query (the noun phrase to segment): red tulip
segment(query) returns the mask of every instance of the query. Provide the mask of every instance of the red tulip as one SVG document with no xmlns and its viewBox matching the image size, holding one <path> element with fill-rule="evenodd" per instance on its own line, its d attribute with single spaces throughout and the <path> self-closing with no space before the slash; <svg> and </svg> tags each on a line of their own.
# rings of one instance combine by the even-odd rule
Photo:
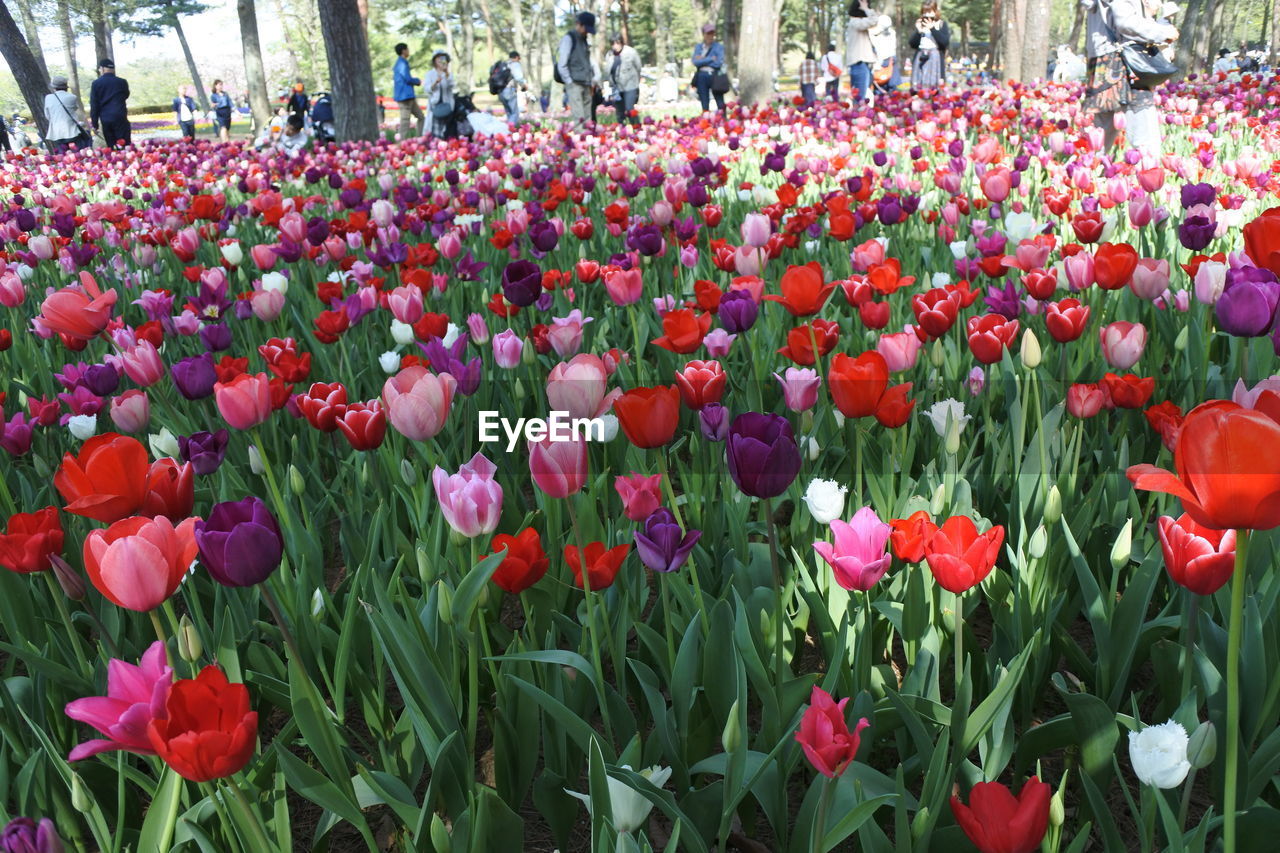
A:
<svg viewBox="0 0 1280 853">
<path fill-rule="evenodd" d="M 727 376 L 718 361 L 711 360 L 707 361 L 693 360 L 688 363 L 683 370 L 675 373 L 674 378 L 684 404 L 691 409 L 699 410 L 708 404 L 720 402 L 726 386 Z"/>
<path fill-rule="evenodd" d="M 674 436 L 679 423 L 680 394 L 674 386 L 637 387 L 622 394 L 614 403 L 614 412 L 618 418 L 619 425 L 628 439 L 635 446 L 644 449 L 660 447 L 670 442 Z"/>
<path fill-rule="evenodd" d="M 270 382 L 265 373 L 250 375 L 246 373 L 237 376 L 228 383 L 217 382 L 214 388 L 216 404 L 220 413 L 229 426 L 238 430 L 248 430 L 266 421 L 272 411 L 271 405 Z"/>
<path fill-rule="evenodd" d="M 585 563 L 587 579 L 591 590 L 596 591 L 607 588 L 612 585 L 623 561 L 629 553 L 631 546 L 625 544 L 606 550 L 602 542 L 591 542 L 586 545 L 581 555 L 577 546 L 569 545 L 564 547 L 564 556 L 574 575 L 576 585 L 583 589 L 583 567 Z"/>
<path fill-rule="evenodd" d="M 821 264 L 815 261 L 801 266 L 790 266 L 783 275 L 780 282 L 781 295 L 765 295 L 764 300 L 777 302 L 783 305 L 792 316 L 803 317 L 818 313 L 836 285 L 833 281 L 827 284 Z"/>
<path fill-rule="evenodd" d="M 786 346 L 777 351 L 798 365 L 811 366 L 815 364 L 813 343 L 816 339 L 819 357 L 825 356 L 833 350 L 838 340 L 839 328 L 835 322 L 815 318 L 811 323 L 794 328 L 788 332 Z"/>
<path fill-rule="evenodd" d="M 1096 384 L 1082 384 L 1078 383 L 1070 386 L 1066 395 L 1066 408 L 1071 415 L 1078 418 L 1090 418 L 1096 416 L 1109 401 L 1108 394 Z"/>
<path fill-rule="evenodd" d="M 1280 206 L 1268 209 L 1243 227 L 1243 234 L 1246 253 L 1254 263 L 1280 276 Z"/>
<path fill-rule="evenodd" d="M 899 560 L 909 563 L 917 563 L 924 560 L 928 541 L 938 529 L 927 511 L 918 510 L 905 519 L 893 519 L 889 521 L 892 528 L 890 541 L 894 554 Z"/>
<path fill-rule="evenodd" d="M 1217 529 L 1269 529 L 1280 525 L 1280 455 L 1275 452 L 1280 443 L 1280 424 L 1263 412 L 1247 409 L 1229 401 L 1211 401 L 1195 408 L 1185 417 L 1174 452 L 1175 474 L 1148 464 L 1133 465 L 1125 472 L 1135 488 L 1172 494 L 1180 499 L 1187 514 L 1202 526 Z"/>
<path fill-rule="evenodd" d="M 952 516 L 928 540 L 925 547 L 925 558 L 935 578 L 942 587 L 954 593 L 962 593 L 981 583 L 994 567 L 1005 532 L 1003 526 L 997 525 L 980 535 L 973 520 L 966 516 Z"/>
<path fill-rule="evenodd" d="M 217 666 L 206 666 L 195 679 L 179 679 L 170 688 L 163 714 L 152 720 L 147 727 L 148 739 L 158 755 L 178 774 L 191 781 L 205 782 L 233 775 L 247 764 L 256 749 L 258 715 L 250 707 L 248 689 L 242 684 L 231 684 Z"/>
<path fill-rule="evenodd" d="M 1227 583 L 1234 570 L 1236 542 L 1236 530 L 1219 530 L 1199 525 L 1189 514 L 1185 513 L 1177 519 L 1162 515 L 1156 523 L 1166 569 L 1176 583 L 1200 595 L 1211 595 Z"/>
<path fill-rule="evenodd" d="M 847 697 L 836 703 L 831 695 L 816 685 L 812 689 L 810 703 L 802 717 L 796 739 L 813 768 L 830 779 L 839 776 L 855 758 L 860 745 L 860 736 L 863 730 L 869 726 L 869 721 L 863 718 L 858 721 L 853 732 L 849 732 L 844 709 L 849 701 Z"/>
<path fill-rule="evenodd" d="M 886 302 L 867 301 L 858 306 L 859 320 L 869 329 L 878 330 L 886 327 L 890 318 L 890 305 Z"/>
<path fill-rule="evenodd" d="M 50 506 L 32 513 L 19 513 L 9 517 L 4 533 L 0 535 L 0 566 L 17 573 L 32 573 L 50 568 L 50 557 L 61 553 L 64 541 L 64 534 L 56 506 Z"/>
<path fill-rule="evenodd" d="M 347 391 L 341 383 L 313 383 L 306 394 L 299 394 L 295 399 L 298 408 L 313 428 L 332 433 L 338 429 L 338 420 L 345 413 L 347 405 Z"/>
<path fill-rule="evenodd" d="M 66 454 L 54 478 L 54 486 L 66 501 L 65 511 L 110 524 L 133 514 L 143 507 L 148 489 L 148 475 L 147 450 L 136 439 L 113 433 L 105 433 L 86 440 L 77 456 Z"/>
<path fill-rule="evenodd" d="M 1096 243 L 1101 237 L 1103 229 L 1103 225 L 1101 213 L 1096 211 L 1080 213 L 1072 219 L 1071 226 L 1077 238 L 1081 243 L 1088 244 Z"/>
<path fill-rule="evenodd" d="M 375 449 L 381 445 L 385 437 L 387 426 L 386 412 L 378 398 L 364 403 L 355 403 L 348 405 L 335 423 L 353 449 L 363 451 Z"/>
<path fill-rule="evenodd" d="M 1002 784 L 995 782 L 980 782 L 971 789 L 968 807 L 953 795 L 950 801 L 953 815 L 965 834 L 982 853 L 1032 853 L 1040 848 L 1041 842 L 1047 830 L 1052 789 L 1033 775 L 1023 786 L 1017 798 Z"/>
<path fill-rule="evenodd" d="M 1009 320 L 998 314 L 988 314 L 969 318 L 967 324 L 967 339 L 970 350 L 981 363 L 994 364 L 1001 360 L 1003 350 L 1010 348 L 1018 333 L 1020 323 L 1016 320 Z"/>
<path fill-rule="evenodd" d="M 1128 372 L 1122 376 L 1107 372 L 1099 384 L 1107 393 L 1114 407 L 1134 409 L 1140 408 L 1146 404 L 1154 391 L 1154 377 L 1139 377 Z"/>
<path fill-rule="evenodd" d="M 905 425 L 913 410 L 916 400 L 906 398 L 914 384 L 909 382 L 888 388 L 877 405 L 874 416 L 878 423 L 887 428 L 895 429 Z"/>
<path fill-rule="evenodd" d="M 1052 338 L 1059 343 L 1066 343 L 1079 339 L 1083 334 L 1088 322 L 1090 314 L 1089 306 L 1082 305 L 1078 299 L 1066 298 L 1046 306 L 1045 318 L 1047 330 Z"/>
<path fill-rule="evenodd" d="M 1116 290 L 1125 287 L 1132 278 L 1139 259 L 1137 251 L 1128 244 L 1103 243 L 1094 252 L 1094 269 L 1096 281 L 1099 287 L 1105 290 Z"/>
<path fill-rule="evenodd" d="M 1056 270 L 1033 269 L 1024 274 L 1022 282 L 1029 295 L 1037 300 L 1048 300 L 1052 297 L 1057 288 Z"/>
<path fill-rule="evenodd" d="M 49 329 L 73 341 L 86 341 L 97 336 L 106 328 L 117 300 L 117 293 L 113 288 L 102 293 L 93 276 L 82 270 L 79 286 L 66 287 L 47 296 L 41 306 L 40 321 Z"/>
<path fill-rule="evenodd" d="M 919 326 L 932 338 L 940 338 L 950 330 L 956 321 L 959 309 L 959 300 L 949 291 L 943 288 L 935 288 L 923 294 L 918 294 L 912 297 L 911 306 Z"/>
<path fill-rule="evenodd" d="M 148 492 L 139 514 L 148 517 L 163 516 L 176 523 L 190 517 L 194 503 L 194 469 L 191 463 L 179 463 L 171 458 L 162 458 L 151 465 L 148 474 Z"/>
<path fill-rule="evenodd" d="M 868 351 L 854 358 L 842 353 L 835 356 L 832 360 L 828 376 L 828 388 L 836 408 L 847 418 L 858 418 L 872 416 L 876 412 L 878 405 L 888 386 L 889 372 L 886 360 L 878 351 Z"/>
<path fill-rule="evenodd" d="M 712 315 L 708 313 L 698 315 L 691 307 L 667 312 L 662 319 L 663 336 L 653 340 L 652 344 L 679 354 L 690 354 L 701 346 L 712 322 Z"/>
<path fill-rule="evenodd" d="M 515 537 L 508 534 L 497 534 L 492 541 L 492 554 L 500 553 L 505 547 L 508 552 L 492 576 L 492 581 L 507 593 L 518 594 L 532 587 L 547 573 L 549 562 L 541 544 L 537 530 L 531 527 L 520 531 Z"/>
<path fill-rule="evenodd" d="M 1169 400 L 1148 408 L 1144 413 L 1151 427 L 1159 434 L 1165 447 L 1172 452 L 1176 448 L 1177 437 L 1184 418 L 1181 408 Z"/>
<path fill-rule="evenodd" d="M 266 344 L 259 346 L 258 351 L 265 361 L 271 373 L 289 383 L 302 382 L 309 376 L 311 364 L 311 353 L 299 353 L 296 341 L 292 338 L 271 338 Z"/>
</svg>

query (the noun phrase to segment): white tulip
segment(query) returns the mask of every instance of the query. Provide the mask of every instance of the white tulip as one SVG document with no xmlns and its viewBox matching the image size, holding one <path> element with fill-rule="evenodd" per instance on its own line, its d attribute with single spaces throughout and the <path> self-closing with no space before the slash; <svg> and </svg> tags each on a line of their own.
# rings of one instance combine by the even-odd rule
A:
<svg viewBox="0 0 1280 853">
<path fill-rule="evenodd" d="M 77 439 L 83 441 L 91 437 L 96 433 L 97 421 L 97 414 L 91 415 L 76 415 L 70 417 L 67 425 L 72 435 Z"/>
<path fill-rule="evenodd" d="M 840 517 L 843 512 L 847 487 L 841 486 L 832 480 L 816 479 L 809 483 L 803 499 L 812 517 L 820 524 L 829 524 L 834 520 Z"/>
<path fill-rule="evenodd" d="M 279 291 L 282 295 L 287 293 L 289 283 L 289 279 L 281 273 L 275 272 L 266 272 L 261 279 L 261 286 L 264 291 Z"/>
<path fill-rule="evenodd" d="M 933 288 L 945 288 L 951 281 L 951 276 L 944 272 L 933 272 L 931 279 L 931 284 Z"/>
<path fill-rule="evenodd" d="M 621 834 L 631 833 L 642 827 L 653 806 L 646 796 L 623 782 L 608 776 L 607 780 L 614 830 Z M 664 786 L 672 774 L 671 768 L 654 766 L 638 771 L 640 775 L 659 788 Z M 571 791 L 565 789 L 566 793 L 582 801 L 590 812 L 593 807 L 590 795 Z M 622 769 L 631 770 L 630 765 L 623 765 Z"/>
<path fill-rule="evenodd" d="M 383 353 L 379 358 L 379 365 L 386 374 L 391 375 L 398 372 L 401 361 L 401 357 L 395 352 L 389 351 Z"/>
<path fill-rule="evenodd" d="M 462 333 L 460 327 L 453 323 L 449 323 L 447 327 L 446 333 L 442 341 L 443 345 L 447 348 L 451 347 L 458 339 Z"/>
<path fill-rule="evenodd" d="M 955 260 L 959 260 L 965 258 L 967 254 L 967 241 L 962 240 L 949 243 L 949 247 L 952 255 Z"/>
<path fill-rule="evenodd" d="M 611 442 L 617 437 L 619 430 L 619 422 L 617 416 L 611 413 L 605 413 L 599 417 L 599 421 L 603 424 L 603 442 Z"/>
<path fill-rule="evenodd" d="M 159 434 L 149 434 L 149 444 L 152 454 L 157 460 L 167 457 L 176 459 L 179 455 L 179 449 L 177 439 L 168 428 L 163 428 Z"/>
<path fill-rule="evenodd" d="M 410 344 L 415 340 L 415 333 L 412 326 L 395 319 L 392 319 L 390 327 L 391 335 L 397 344 L 403 346 Z"/>
<path fill-rule="evenodd" d="M 252 444 L 248 446 L 248 459 L 251 472 L 256 475 L 260 476 L 264 474 L 266 469 L 259 451 L 256 446 Z"/>
<path fill-rule="evenodd" d="M 957 432 L 962 432 L 967 423 L 971 420 L 971 416 L 965 415 L 963 403 L 955 399 L 950 398 L 937 402 L 925 411 L 939 437 L 945 437 L 950 426 L 954 425 Z"/>
<path fill-rule="evenodd" d="M 1152 726 L 1129 734 L 1129 752 L 1134 771 L 1141 782 L 1162 789 L 1172 788 L 1182 784 L 1191 767 L 1187 755 L 1189 736 L 1181 724 L 1171 720 L 1163 724 Z"/>
<path fill-rule="evenodd" d="M 222 257 L 229 263 L 234 266 L 239 266 L 243 260 L 243 251 L 240 243 L 236 241 L 228 243 L 219 246 Z"/>
</svg>

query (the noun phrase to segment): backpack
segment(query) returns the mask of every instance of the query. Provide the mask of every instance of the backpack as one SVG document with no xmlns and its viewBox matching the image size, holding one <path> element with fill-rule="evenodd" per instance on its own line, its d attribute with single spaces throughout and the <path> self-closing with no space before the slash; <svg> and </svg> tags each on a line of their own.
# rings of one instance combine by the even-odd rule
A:
<svg viewBox="0 0 1280 853">
<path fill-rule="evenodd" d="M 496 95 L 505 89 L 512 79 L 512 74 L 506 61 L 498 60 L 491 68 L 489 75 L 489 89 L 490 93 Z"/>
</svg>

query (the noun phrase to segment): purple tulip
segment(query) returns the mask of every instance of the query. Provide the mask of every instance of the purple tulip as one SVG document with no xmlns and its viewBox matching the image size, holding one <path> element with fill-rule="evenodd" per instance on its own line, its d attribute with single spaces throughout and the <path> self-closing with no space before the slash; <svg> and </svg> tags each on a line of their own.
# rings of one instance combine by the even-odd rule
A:
<svg viewBox="0 0 1280 853">
<path fill-rule="evenodd" d="M 95 364 L 86 368 L 82 376 L 82 382 L 87 389 L 99 396 L 105 396 L 111 394 L 118 388 L 120 376 L 116 369 L 109 365 L 99 365 Z"/>
<path fill-rule="evenodd" d="M 52 821 L 47 818 L 41 819 L 38 824 L 32 818 L 20 817 L 12 820 L 0 831 L 0 850 L 4 853 L 63 853 L 65 848 Z"/>
<path fill-rule="evenodd" d="M 544 254 L 551 252 L 556 248 L 559 240 L 559 233 L 554 225 L 546 220 L 529 225 L 528 234 L 533 248 L 537 251 Z"/>
<path fill-rule="evenodd" d="M 724 441 L 728 433 L 729 423 L 729 414 L 727 409 L 719 403 L 709 403 L 698 412 L 701 432 L 708 441 L 719 442 Z"/>
<path fill-rule="evenodd" d="M 637 552 L 643 565 L 653 571 L 667 573 L 678 570 L 686 561 L 692 549 L 700 539 L 701 531 L 693 530 L 686 532 L 676 523 L 674 515 L 670 510 L 660 507 L 652 512 L 645 520 L 642 531 L 635 531 L 634 536 Z"/>
<path fill-rule="evenodd" d="M 1222 330 L 1236 337 L 1257 337 L 1268 334 L 1273 328 L 1278 303 L 1280 299 L 1280 281 L 1268 270 L 1255 267 L 1242 267 L 1228 270 L 1225 287 L 1214 308 Z"/>
<path fill-rule="evenodd" d="M 1185 248 L 1194 251 L 1199 251 L 1207 247 L 1214 238 L 1216 230 L 1216 224 L 1207 217 L 1202 215 L 1195 215 L 1186 218 L 1178 227 L 1178 236 L 1181 243 Z"/>
<path fill-rule="evenodd" d="M 527 307 L 535 303 L 542 290 L 542 271 L 534 262 L 522 259 L 513 261 L 507 264 L 502 273 L 501 279 L 504 298 L 507 302 L 518 307 Z"/>
<path fill-rule="evenodd" d="M 782 415 L 747 412 L 736 417 L 729 429 L 726 446 L 729 473 L 743 493 L 756 498 L 771 498 L 781 494 L 790 486 L 800 470 L 801 458 L 791 424 Z"/>
<path fill-rule="evenodd" d="M 200 330 L 199 335 L 203 344 L 209 352 L 220 352 L 229 349 L 232 344 L 232 334 L 230 328 L 222 322 L 203 326 Z"/>
<path fill-rule="evenodd" d="M 641 255 L 648 257 L 656 256 L 663 250 L 665 242 L 661 231 L 656 225 L 644 224 L 633 228 L 627 237 L 627 246 Z"/>
<path fill-rule="evenodd" d="M 1181 202 L 1184 209 L 1190 208 L 1197 205 L 1212 206 L 1215 202 L 1217 193 L 1213 185 L 1206 183 L 1184 184 L 1180 189 Z"/>
<path fill-rule="evenodd" d="M 171 373 L 174 384 L 181 395 L 188 400 L 202 399 L 212 395 L 217 381 L 217 375 L 212 356 L 209 352 L 198 356 L 193 356 L 183 359 L 172 365 Z"/>
<path fill-rule="evenodd" d="M 18 411 L 6 422 L 0 419 L 0 447 L 14 457 L 22 456 L 31 449 L 34 422 L 26 419 L 22 412 Z"/>
<path fill-rule="evenodd" d="M 194 532 L 201 562 L 217 582 L 230 587 L 251 586 L 265 581 L 279 566 L 283 553 L 283 541 L 277 521 L 263 501 L 256 497 L 250 496 L 240 501 L 215 504 L 207 519 L 196 522 Z"/>
<path fill-rule="evenodd" d="M 220 429 L 214 433 L 203 431 L 194 433 L 190 436 L 178 436 L 179 456 L 185 462 L 191 462 L 195 474 L 203 476 L 210 474 L 217 470 L 224 460 L 229 440 L 229 435 L 227 429 Z"/>
<path fill-rule="evenodd" d="M 732 290 L 722 297 L 717 310 L 717 314 L 724 329 L 731 334 L 736 334 L 750 329 L 757 320 L 759 308 L 751 294 L 745 290 Z"/>
</svg>

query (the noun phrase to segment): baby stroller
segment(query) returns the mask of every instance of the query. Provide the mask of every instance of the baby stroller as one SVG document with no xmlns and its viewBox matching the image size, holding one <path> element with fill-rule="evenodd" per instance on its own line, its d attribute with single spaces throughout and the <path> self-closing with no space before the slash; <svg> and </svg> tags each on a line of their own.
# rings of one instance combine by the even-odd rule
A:
<svg viewBox="0 0 1280 853">
<path fill-rule="evenodd" d="M 317 92 L 310 111 L 310 117 L 314 139 L 319 144 L 327 144 L 336 140 L 336 135 L 331 93 L 325 92 Z"/>
</svg>

